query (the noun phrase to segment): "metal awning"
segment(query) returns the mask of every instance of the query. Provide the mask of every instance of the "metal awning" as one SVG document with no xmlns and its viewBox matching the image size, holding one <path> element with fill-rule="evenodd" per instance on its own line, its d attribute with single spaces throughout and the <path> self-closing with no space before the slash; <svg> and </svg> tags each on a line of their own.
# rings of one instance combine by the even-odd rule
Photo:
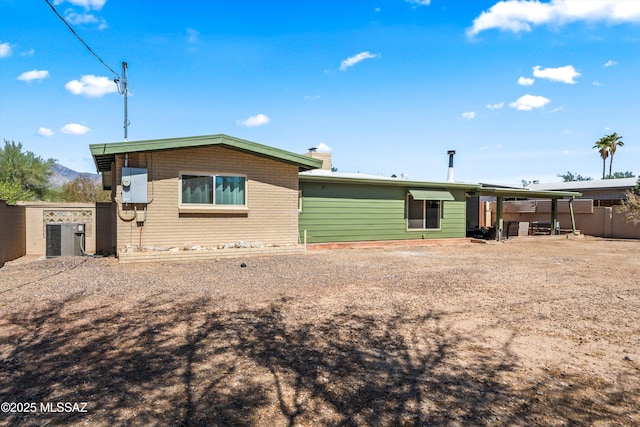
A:
<svg viewBox="0 0 640 427">
<path fill-rule="evenodd" d="M 414 200 L 444 200 L 451 201 L 455 200 L 454 196 L 448 191 L 444 190 L 438 190 L 416 189 L 409 189 L 409 193 L 410 193 Z"/>
</svg>

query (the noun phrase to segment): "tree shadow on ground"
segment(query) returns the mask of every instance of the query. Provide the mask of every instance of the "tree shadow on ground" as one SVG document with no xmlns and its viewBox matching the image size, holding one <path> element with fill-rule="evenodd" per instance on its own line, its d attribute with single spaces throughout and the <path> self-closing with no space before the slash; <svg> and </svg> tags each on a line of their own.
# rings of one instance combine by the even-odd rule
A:
<svg viewBox="0 0 640 427">
<path fill-rule="evenodd" d="M 80 294 L 36 312 L 14 312 L 4 319 L 0 333 L 0 398 L 7 402 L 88 402 L 87 413 L 0 413 L 0 421 L 9 425 L 68 425 L 89 423 L 95 425 L 181 425 L 185 426 L 312 425 L 342 426 L 361 425 L 446 425 L 454 421 L 464 425 L 495 425 L 544 424 L 555 407 L 556 420 L 571 422 L 626 419 L 633 410 L 637 388 L 586 407 L 582 397 L 592 385 L 575 380 L 570 389 L 548 388 L 536 402 L 537 389 L 524 394 L 499 381 L 500 376 L 513 370 L 517 361 L 507 345 L 489 354 L 481 352 L 460 362 L 455 353 L 470 337 L 458 336 L 442 326 L 443 314 L 374 316 L 343 312 L 322 318 L 298 320 L 285 298 L 269 306 L 228 311 L 219 309 L 214 301 L 199 298 L 181 304 L 159 300 L 145 302 L 125 311 L 103 306 L 79 310 Z"/>
<path fill-rule="evenodd" d="M 456 369 L 451 359 L 461 338 L 446 333 L 439 326 L 440 315 L 434 314 L 418 317 L 405 317 L 398 315 L 386 319 L 343 313 L 310 324 L 288 327 L 279 308 L 274 307 L 270 310 L 257 313 L 245 314 L 242 320 L 247 327 L 235 329 L 238 342 L 238 352 L 268 369 L 273 378 L 282 414 L 287 417 L 287 424 L 293 426 L 299 421 L 319 421 L 324 425 L 394 425 L 437 424 L 454 418 L 478 422 L 491 415 L 489 402 L 504 399 L 509 392 L 491 379 L 500 371 L 511 369 L 511 362 L 490 363 L 486 361 L 465 369 Z M 325 408 L 326 419 L 317 414 L 309 419 L 310 408 L 319 406 Z M 291 389 L 287 397 L 280 383 L 287 383 Z M 474 371 L 475 378 L 468 373 Z"/>
</svg>

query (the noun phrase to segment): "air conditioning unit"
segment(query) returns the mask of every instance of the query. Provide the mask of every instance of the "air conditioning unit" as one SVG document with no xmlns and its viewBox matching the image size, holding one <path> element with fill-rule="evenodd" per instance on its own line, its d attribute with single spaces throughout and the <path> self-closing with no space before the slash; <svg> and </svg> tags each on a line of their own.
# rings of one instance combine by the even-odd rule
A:
<svg viewBox="0 0 640 427">
<path fill-rule="evenodd" d="M 46 258 L 65 256 L 79 256 L 83 255 L 83 250 L 85 234 L 85 224 L 77 223 L 56 223 L 52 224 L 46 224 Z"/>
</svg>

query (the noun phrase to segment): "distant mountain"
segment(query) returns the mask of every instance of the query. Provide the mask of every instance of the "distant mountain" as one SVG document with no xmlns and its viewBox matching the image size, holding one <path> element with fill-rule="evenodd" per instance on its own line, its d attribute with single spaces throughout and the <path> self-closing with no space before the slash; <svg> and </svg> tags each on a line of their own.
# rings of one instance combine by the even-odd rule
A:
<svg viewBox="0 0 640 427">
<path fill-rule="evenodd" d="M 76 179 L 76 178 L 85 176 L 90 178 L 97 183 L 101 183 L 101 178 L 99 174 L 83 173 L 77 172 L 73 170 L 62 165 L 56 163 L 53 168 L 53 173 L 49 179 L 49 184 L 54 187 L 62 187 L 65 183 L 70 182 Z"/>
</svg>

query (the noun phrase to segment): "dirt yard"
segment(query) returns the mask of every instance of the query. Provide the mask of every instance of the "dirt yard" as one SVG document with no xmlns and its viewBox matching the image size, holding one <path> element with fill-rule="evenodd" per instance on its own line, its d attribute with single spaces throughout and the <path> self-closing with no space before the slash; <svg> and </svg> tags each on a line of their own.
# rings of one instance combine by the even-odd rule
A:
<svg viewBox="0 0 640 427">
<path fill-rule="evenodd" d="M 640 425 L 640 242 L 588 238 L 572 240 L 562 239 L 513 240 L 498 244 L 462 244 L 312 251 L 305 256 L 214 260 L 205 262 L 119 265 L 115 259 L 69 258 L 7 263 L 0 271 L 0 401 L 14 403 L 0 413 L 1 425 L 266 426 L 376 426 L 421 425 L 562 426 L 566 425 L 625 426 Z"/>
</svg>

